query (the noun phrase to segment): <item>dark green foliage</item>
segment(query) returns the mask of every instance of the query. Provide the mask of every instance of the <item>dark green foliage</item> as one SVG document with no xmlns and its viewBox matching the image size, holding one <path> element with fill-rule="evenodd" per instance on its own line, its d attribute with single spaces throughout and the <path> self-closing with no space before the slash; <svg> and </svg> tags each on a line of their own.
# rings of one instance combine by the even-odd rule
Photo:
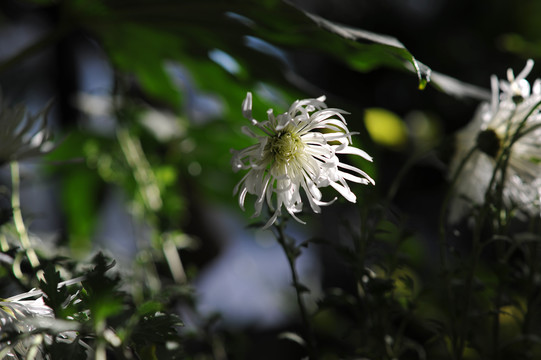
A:
<svg viewBox="0 0 541 360">
<path fill-rule="evenodd" d="M 124 299 L 125 295 L 119 289 L 121 278 L 116 274 L 112 275 L 110 272 L 106 274 L 115 264 L 114 260 L 107 259 L 102 253 L 98 253 L 93 260 L 94 268 L 86 274 L 85 278 L 82 283 L 83 287 L 83 298 L 87 307 L 91 312 L 91 317 L 94 323 L 100 323 L 104 321 L 108 318 L 119 314 L 124 308 Z"/>
<path fill-rule="evenodd" d="M 267 359 L 288 358 L 414 360 L 541 359 L 541 255 L 539 218 L 519 218 L 515 208 L 502 206 L 501 178 L 486 195 L 489 205 L 474 204 L 469 224 L 445 227 L 435 221 L 448 186 L 441 163 L 432 152 L 416 154 L 428 144 L 442 148 L 443 137 L 468 121 L 478 100 L 489 98 L 487 90 L 438 73 L 431 68 L 453 69 L 452 75 L 488 88 L 490 72 L 506 61 L 494 57 L 504 51 L 539 58 L 539 5 L 532 2 L 515 6 L 487 1 L 473 4 L 438 0 L 426 8 L 459 11 L 458 20 L 436 35 L 437 21 L 411 13 L 394 22 L 392 12 L 400 12 L 414 2 L 381 2 L 385 12 L 352 14 L 372 24 L 369 31 L 320 16 L 332 15 L 345 2 L 324 2 L 320 11 L 305 11 L 283 0 L 11 0 L 0 3 L 1 40 L 7 44 L 0 63 L 0 86 L 13 98 L 26 94 L 33 102 L 44 97 L 43 88 L 51 89 L 58 100 L 50 126 L 62 135 L 55 138 L 54 152 L 32 161 L 19 180 L 23 190 L 42 183 L 49 185 L 46 210 L 21 209 L 26 228 L 13 225 L 18 207 L 11 204 L 12 189 L 6 176 L 0 186 L 0 294 L 22 296 L 0 300 L 0 355 L 23 359 L 29 354 L 31 341 L 36 341 L 36 353 L 46 359 L 80 359 L 97 357 L 114 359 Z M 253 116 L 265 121 L 269 107 L 278 115 L 296 99 L 328 95 L 328 106 L 344 108 L 357 146 L 374 156 L 374 163 L 346 157 L 376 179 L 377 187 L 352 186 L 358 203 L 347 208 L 340 199 L 321 214 L 300 216 L 309 223 L 298 231 L 285 216 L 272 229 L 289 267 L 286 310 L 288 317 L 271 328 L 246 325 L 231 328 L 220 314 L 200 315 L 198 290 L 193 286 L 237 234 L 239 208 L 231 190 L 243 175 L 231 172 L 231 149 L 242 149 L 255 143 L 240 130 L 250 122 L 242 116 L 241 105 L 248 91 L 253 92 Z M 407 138 L 403 149 L 380 148 L 363 126 L 364 107 L 392 109 Z M 89 90 L 78 73 L 103 61 L 109 87 Z M 477 137 L 477 147 L 495 160 L 505 150 L 490 128 Z M 125 221 L 116 224 L 132 242 L 124 244 L 122 235 L 99 240 L 105 223 L 119 219 L 104 214 L 113 207 Z M 316 258 L 322 281 L 314 289 L 299 269 L 307 253 Z M 130 265 L 100 251 L 89 260 L 99 247 L 109 244 L 130 247 Z M 82 110 L 74 99 L 86 90 L 104 100 Z M 29 19 L 38 19 L 25 38 L 4 39 Z M 53 313 L 44 315 L 30 305 L 40 296 Z M 250 236 L 267 222 L 260 219 L 243 229 Z M 518 33 L 501 33 L 501 24 L 519 24 Z M 56 221 L 41 228 L 40 220 L 50 210 Z M 391 36 L 372 31 L 386 24 L 392 29 Z M 31 190 L 22 197 L 28 205 L 34 201 Z M 462 24 L 471 12 L 474 26 Z M 34 250 L 39 263 L 29 260 Z M 98 62 L 83 62 L 86 55 Z M 423 133 L 430 124 L 434 133 Z M 244 212 L 241 222 L 250 223 Z"/>
<path fill-rule="evenodd" d="M 40 289 L 43 291 L 45 304 L 51 308 L 54 312 L 56 317 L 63 319 L 67 316 L 65 308 L 70 299 L 69 300 L 70 293 L 65 285 L 60 286 L 61 279 L 60 274 L 55 268 L 53 264 L 48 264 L 43 273 L 44 280 L 40 280 Z"/>
</svg>

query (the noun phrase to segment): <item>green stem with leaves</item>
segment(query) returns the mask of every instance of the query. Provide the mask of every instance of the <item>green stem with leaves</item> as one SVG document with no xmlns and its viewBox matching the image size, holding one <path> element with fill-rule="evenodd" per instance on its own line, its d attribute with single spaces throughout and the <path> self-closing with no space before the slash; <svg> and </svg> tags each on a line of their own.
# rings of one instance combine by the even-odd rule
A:
<svg viewBox="0 0 541 360">
<path fill-rule="evenodd" d="M 443 272 L 444 283 L 447 293 L 447 297 L 451 303 L 451 336 L 452 348 L 454 356 L 461 357 L 458 354 L 462 352 L 460 348 L 459 332 L 457 318 L 457 311 L 454 307 L 453 295 L 451 287 L 451 282 L 447 258 L 448 242 L 447 243 L 446 226 L 448 213 L 447 212 L 451 199 L 454 195 L 454 191 L 460 175 L 469 160 L 478 149 L 475 145 L 469 151 L 459 164 L 451 180 L 449 188 L 444 198 L 441 209 L 439 221 L 439 247 L 440 265 Z"/>
<path fill-rule="evenodd" d="M 487 218 L 491 215 L 496 216 L 496 221 L 491 223 L 493 227 L 493 235 L 501 235 L 504 225 L 502 222 L 501 214 L 503 209 L 503 191 L 505 186 L 506 174 L 512 147 L 516 141 L 517 141 L 529 131 L 522 132 L 526 124 L 528 118 L 541 103 L 539 101 L 528 113 L 523 119 L 516 129 L 512 132 L 511 126 L 514 113 L 510 115 L 504 139 L 502 140 L 503 148 L 496 158 L 493 172 L 484 197 L 484 201 L 476 220 L 473 237 L 473 246 L 471 264 L 466 281 L 463 315 L 462 324 L 457 345 L 455 352 L 457 359 L 461 360 L 463 356 L 467 334 L 466 334 L 469 323 L 468 318 L 473 292 L 473 282 L 476 268 L 483 249 L 487 242 L 483 243 L 481 237 L 483 228 L 486 223 Z M 498 292 L 496 296 L 495 323 L 493 327 L 494 353 L 499 354 L 497 347 L 499 340 L 499 324 L 500 290 L 501 282 L 498 286 Z"/>
<path fill-rule="evenodd" d="M 463 309 L 460 309 L 462 314 L 460 330 L 458 334 L 458 340 L 455 344 L 455 355 L 458 360 L 464 359 L 463 358 L 466 342 L 469 323 L 468 318 L 471 305 L 471 301 L 473 296 L 473 286 L 476 269 L 483 249 L 482 238 L 482 231 L 487 218 L 490 212 L 490 194 L 491 194 L 499 167 L 496 166 L 485 196 L 485 200 L 476 219 L 472 242 L 472 252 L 471 261 L 465 284 L 464 299 Z"/>
<path fill-rule="evenodd" d="M 303 293 L 308 290 L 299 282 L 299 276 L 297 272 L 295 264 L 296 258 L 300 255 L 300 251 L 293 242 L 285 234 L 284 227 L 285 223 L 283 218 L 278 224 L 274 223 L 274 227 L 276 230 L 276 237 L 278 242 L 281 246 L 285 253 L 292 276 L 293 287 L 295 288 L 296 298 L 300 313 L 302 323 L 306 333 L 306 345 L 310 359 L 317 360 L 317 354 L 314 334 L 303 297 Z"/>
</svg>

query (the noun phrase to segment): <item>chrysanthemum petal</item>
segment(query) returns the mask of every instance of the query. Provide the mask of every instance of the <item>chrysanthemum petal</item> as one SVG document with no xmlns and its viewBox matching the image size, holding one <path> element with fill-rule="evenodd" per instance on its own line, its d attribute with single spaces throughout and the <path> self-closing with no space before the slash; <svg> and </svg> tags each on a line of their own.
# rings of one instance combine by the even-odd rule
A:
<svg viewBox="0 0 541 360">
<path fill-rule="evenodd" d="M 335 152 L 342 154 L 349 154 L 361 156 L 363 158 L 371 162 L 373 161 L 373 159 L 369 154 L 362 150 L 358 148 L 350 146 L 347 147 Z"/>
<path fill-rule="evenodd" d="M 253 119 L 252 118 L 252 93 L 248 91 L 247 95 L 242 104 L 242 111 L 243 117 L 244 117 L 249 120 Z"/>
</svg>

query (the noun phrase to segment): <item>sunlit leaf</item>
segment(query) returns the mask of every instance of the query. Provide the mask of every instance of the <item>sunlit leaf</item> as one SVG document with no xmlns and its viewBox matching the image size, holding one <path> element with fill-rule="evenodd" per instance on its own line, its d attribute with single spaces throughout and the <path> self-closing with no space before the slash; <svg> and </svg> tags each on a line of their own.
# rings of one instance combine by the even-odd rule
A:
<svg viewBox="0 0 541 360">
<path fill-rule="evenodd" d="M 428 83 L 432 83 L 436 87 L 442 91 L 454 96 L 461 97 L 471 97 L 479 99 L 489 99 L 490 94 L 487 90 L 468 84 L 462 82 L 445 75 L 435 72 L 429 67 L 417 60 L 399 40 L 393 37 L 343 25 L 325 19 L 319 16 L 306 12 L 304 13 L 321 27 L 346 39 L 354 41 L 363 45 L 367 44 L 373 44 L 369 47 L 360 47 L 355 53 L 361 56 L 361 61 L 354 55 L 349 55 L 344 54 L 344 60 L 354 67 L 360 70 L 369 70 L 377 66 L 384 65 L 389 65 L 406 69 L 415 72 L 419 80 L 419 88 L 424 89 Z M 366 54 L 361 54 L 364 50 Z"/>
<path fill-rule="evenodd" d="M 272 10 L 283 15 L 276 17 L 261 14 L 247 7 L 241 13 L 240 21 L 246 24 L 257 38 L 278 47 L 270 52 L 268 46 L 263 48 L 262 43 L 255 48 L 280 60 L 285 67 L 289 67 L 289 71 L 294 71 L 283 52 L 295 48 L 315 49 L 321 55 L 328 55 L 348 65 L 355 70 L 365 72 L 381 67 L 390 67 L 413 72 L 418 77 L 420 90 L 424 88 L 429 84 L 448 94 L 459 97 L 470 97 L 478 99 L 489 99 L 489 91 L 460 81 L 434 71 L 428 66 L 417 60 L 414 56 L 399 39 L 383 34 L 379 34 L 333 22 L 312 13 L 298 9 L 294 6 L 284 3 L 275 3 Z M 289 80 L 301 86 L 300 79 L 289 76 Z M 338 41 L 336 35 L 344 39 Z"/>
</svg>

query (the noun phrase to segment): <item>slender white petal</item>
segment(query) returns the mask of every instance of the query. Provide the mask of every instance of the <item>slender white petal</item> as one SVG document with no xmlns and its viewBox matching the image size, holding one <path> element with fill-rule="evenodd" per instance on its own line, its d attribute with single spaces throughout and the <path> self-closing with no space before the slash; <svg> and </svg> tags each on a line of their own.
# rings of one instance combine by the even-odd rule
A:
<svg viewBox="0 0 541 360">
<path fill-rule="evenodd" d="M 336 190 L 345 198 L 349 201 L 352 202 L 356 202 L 356 198 L 355 194 L 353 194 L 349 188 L 337 183 L 338 182 L 332 182 L 331 180 L 330 185 L 331 186 Z"/>
<path fill-rule="evenodd" d="M 346 154 L 351 154 L 360 156 L 369 161 L 372 162 L 372 157 L 362 150 L 354 147 L 348 146 L 347 148 L 340 150 L 342 151 L 337 151 L 337 153 Z"/>
<path fill-rule="evenodd" d="M 248 92 L 247 95 L 242 104 L 242 113 L 244 117 L 250 120 L 252 119 L 252 96 L 251 92 Z"/>
</svg>

